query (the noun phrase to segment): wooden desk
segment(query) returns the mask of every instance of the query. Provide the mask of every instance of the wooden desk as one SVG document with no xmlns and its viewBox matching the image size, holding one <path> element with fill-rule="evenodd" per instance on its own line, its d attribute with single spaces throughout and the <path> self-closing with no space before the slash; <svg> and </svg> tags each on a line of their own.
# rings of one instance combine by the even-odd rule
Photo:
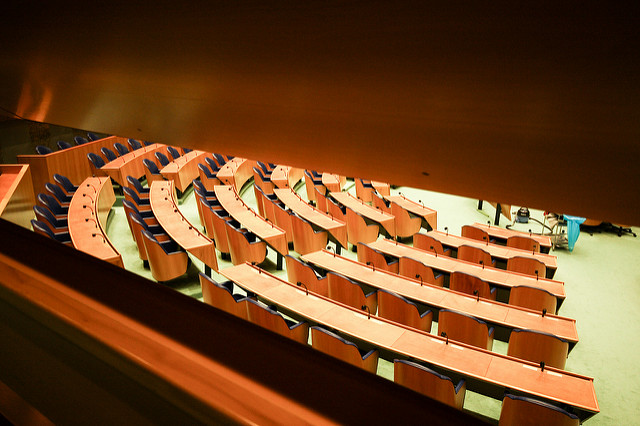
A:
<svg viewBox="0 0 640 426">
<path fill-rule="evenodd" d="M 435 270 L 441 271 L 450 274 L 457 271 L 462 272 L 479 277 L 494 286 L 510 290 L 511 287 L 522 285 L 540 288 L 545 290 L 556 296 L 559 309 L 566 296 L 564 283 L 559 281 L 544 279 L 538 279 L 529 275 L 493 268 L 484 268 L 480 265 L 450 257 L 440 255 L 436 257 L 433 252 L 423 250 L 386 239 L 380 239 L 368 245 L 395 258 L 408 257 L 421 262 Z"/>
<path fill-rule="evenodd" d="M 496 226 L 490 226 L 487 224 L 474 223 L 473 226 L 484 230 L 494 239 L 500 244 L 506 245 L 507 238 L 514 236 L 522 236 L 529 237 L 537 241 L 543 253 L 549 253 L 552 246 L 551 239 L 549 236 L 543 235 L 531 234 L 524 232 L 503 228 Z"/>
<path fill-rule="evenodd" d="M 0 165 L 0 217 L 28 229 L 32 229 L 30 221 L 34 218 L 33 206 L 35 205 L 35 198 L 33 190 L 33 183 L 30 172 L 30 165 L 22 164 L 12 165 Z"/>
<path fill-rule="evenodd" d="M 304 170 L 302 169 L 282 165 L 278 165 L 273 171 L 271 177 L 271 181 L 276 187 L 281 188 L 294 188 L 297 184 L 304 176 Z"/>
<path fill-rule="evenodd" d="M 123 187 L 126 182 L 127 175 L 138 179 L 145 175 L 145 169 L 143 163 L 143 159 L 148 159 L 156 163 L 155 152 L 165 147 L 165 145 L 159 144 L 152 144 L 126 154 L 104 165 L 100 170 L 104 171 L 109 176 L 115 181 Z"/>
<path fill-rule="evenodd" d="M 348 248 L 347 235 L 347 228 L 346 223 L 336 219 L 330 215 L 312 206 L 300 198 L 301 197 L 290 188 L 276 188 L 274 191 L 279 200 L 283 202 L 288 208 L 317 227 L 329 232 L 332 237 L 344 248 Z"/>
<path fill-rule="evenodd" d="M 108 262 L 124 268 L 122 258 L 120 254 L 107 237 L 106 230 L 107 218 L 116 198 L 110 177 L 90 177 L 85 179 L 73 195 L 69 208 L 68 217 L 68 227 L 73 245 L 76 249 Z"/>
<path fill-rule="evenodd" d="M 306 294 L 304 289 L 291 284 L 248 264 L 244 264 L 221 270 L 222 274 L 248 291 L 258 294 L 260 298 L 302 318 L 306 318 L 310 323 L 324 325 L 354 338 L 368 342 L 393 358 L 411 358 L 429 363 L 450 372 L 467 378 L 467 389 L 500 399 L 506 389 L 513 389 L 534 397 L 540 397 L 571 406 L 583 421 L 599 411 L 592 378 L 552 368 L 545 368 L 543 372 L 536 364 L 464 345 L 450 342 L 446 344 L 444 339 L 379 318 L 367 319 L 367 314 L 313 293 Z"/>
<path fill-rule="evenodd" d="M 390 194 L 390 184 L 388 183 L 381 182 L 375 181 L 371 181 L 371 184 L 377 193 L 384 197 L 389 196 Z"/>
<path fill-rule="evenodd" d="M 352 209 L 366 218 L 381 225 L 386 230 L 388 234 L 394 237 L 396 236 L 395 223 L 395 217 L 392 215 L 370 206 L 359 200 L 347 192 L 331 192 L 330 196 L 335 199 L 339 203 Z"/>
<path fill-rule="evenodd" d="M 552 278 L 557 269 L 557 258 L 552 255 L 538 252 L 532 253 L 531 251 L 497 245 L 459 236 L 438 231 L 433 230 L 426 233 L 441 242 L 444 247 L 448 247 L 456 249 L 462 245 L 474 246 L 482 249 L 488 252 L 492 257 L 506 262 L 509 258 L 517 256 L 534 258 L 544 263 L 547 269 L 546 274 L 546 278 Z"/>
<path fill-rule="evenodd" d="M 44 155 L 17 155 L 17 162 L 29 164 L 33 183 L 33 187 L 34 195 L 45 191 L 45 184 L 48 182 L 53 182 L 53 175 L 57 173 L 68 177 L 74 185 L 79 185 L 86 178 L 92 176 L 91 170 L 87 156 L 88 153 L 94 153 L 101 156 L 100 150 L 103 146 L 113 150 L 113 144 L 117 142 L 121 143 L 127 146 L 127 139 L 122 137 L 112 136 L 80 145 L 71 147 L 64 150 L 60 150 Z"/>
<path fill-rule="evenodd" d="M 392 196 L 384 196 L 384 198 L 392 203 L 392 214 L 394 214 L 394 208 L 401 208 L 408 211 L 409 213 L 422 218 L 423 220 L 423 227 L 430 229 L 437 230 L 437 211 L 426 207 L 424 205 L 408 199 L 402 195 L 396 195 Z M 424 226 L 425 221 L 428 225 L 428 227 Z"/>
<path fill-rule="evenodd" d="M 168 180 L 174 181 L 175 187 L 182 192 L 191 184 L 193 180 L 199 176 L 198 163 L 203 162 L 207 153 L 203 151 L 194 150 L 174 160 L 159 171 Z"/>
<path fill-rule="evenodd" d="M 223 208 L 237 221 L 244 227 L 264 241 L 278 252 L 278 268 L 281 269 L 282 265 L 282 256 L 286 255 L 289 251 L 285 231 L 271 222 L 267 221 L 244 203 L 234 186 L 222 185 L 218 185 L 214 187 L 215 194 Z"/>
<path fill-rule="evenodd" d="M 335 174 L 327 173 L 323 173 L 321 178 L 322 184 L 326 187 L 329 192 L 336 192 L 341 191 L 343 187 L 346 182 L 346 178 Z"/>
<path fill-rule="evenodd" d="M 234 186 L 239 193 L 243 186 L 253 176 L 253 167 L 257 166 L 257 162 L 236 157 L 223 165 L 215 176 L 226 185 Z"/>
<path fill-rule="evenodd" d="M 394 292 L 407 298 L 437 309 L 451 309 L 467 313 L 498 327 L 502 327 L 502 337 L 496 331 L 496 338 L 507 341 L 510 330 L 515 329 L 532 329 L 553 334 L 569 341 L 572 348 L 578 341 L 578 337 L 575 320 L 553 315 L 547 315 L 543 317 L 540 313 L 527 309 L 485 299 L 479 300 L 474 296 L 461 293 L 445 288 L 427 284 L 421 285 L 419 280 L 407 278 L 381 269 L 373 269 L 369 266 L 353 260 L 345 258 L 323 250 L 305 255 L 301 258 L 326 270 L 335 272 L 369 286 Z"/>
<path fill-rule="evenodd" d="M 218 271 L 218 266 L 214 242 L 203 234 L 184 217 L 178 208 L 175 197 L 175 189 L 173 181 L 155 181 L 151 183 L 150 200 L 152 210 L 157 220 L 161 226 L 174 241 L 205 264 L 205 273 L 210 275 L 210 268 Z"/>
</svg>

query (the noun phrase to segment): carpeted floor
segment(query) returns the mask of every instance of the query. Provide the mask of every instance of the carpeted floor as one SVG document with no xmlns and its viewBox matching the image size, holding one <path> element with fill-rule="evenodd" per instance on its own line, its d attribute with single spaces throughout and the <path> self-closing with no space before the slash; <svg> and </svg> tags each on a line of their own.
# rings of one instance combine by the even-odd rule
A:
<svg viewBox="0 0 640 426">
<path fill-rule="evenodd" d="M 580 341 L 569 355 L 566 366 L 567 370 L 595 378 L 595 386 L 601 412 L 586 423 L 593 425 L 616 425 L 637 424 L 637 409 L 640 405 L 640 391 L 637 385 L 636 370 L 640 357 L 640 344 L 637 338 L 640 334 L 640 239 L 627 235 L 621 237 L 607 233 L 590 235 L 582 232 L 573 252 L 563 249 L 552 251 L 558 258 L 558 270 L 554 278 L 565 282 L 567 297 L 558 315 L 576 319 Z M 462 225 L 478 222 L 485 223 L 494 217 L 495 210 L 486 202 L 482 211 L 477 209 L 477 200 L 404 187 L 392 189 L 393 194 L 400 192 L 412 200 L 421 200 L 425 205 L 438 211 L 438 226 L 441 231 L 447 226 L 450 233 L 459 234 Z M 126 269 L 152 280 L 150 271 L 142 266 L 119 199 L 115 206 L 108 230 L 109 237 L 122 255 Z M 201 299 L 202 295 L 198 280 L 198 272 L 204 270 L 202 263 L 192 257 L 193 262 L 186 275 L 166 285 L 189 296 Z M 465 402 L 465 409 L 495 420 L 499 417 L 502 402 L 468 391 Z M 190 191 L 179 209 L 192 224 L 200 224 L 194 196 Z M 275 252 L 269 248 L 267 270 L 286 279 L 286 271 L 276 271 L 275 265 L 276 259 Z M 393 380 L 393 363 L 381 360 L 377 372 L 382 376 Z M 513 228 L 525 231 L 541 232 L 541 226 L 532 222 L 528 224 L 518 224 Z M 242 193 L 243 200 L 256 209 L 253 191 L 250 187 Z M 506 354 L 508 344 L 495 340 L 494 351 Z M 218 257 L 219 267 L 223 269 L 232 265 Z M 533 210 L 531 216 L 543 220 L 542 212 Z M 355 257 L 355 253 L 343 249 L 343 255 Z M 352 180 L 346 186 L 356 195 Z M 304 198 L 306 193 L 303 186 L 298 191 Z M 501 227 L 508 223 L 502 216 Z M 214 273 L 214 279 L 224 278 Z"/>
</svg>

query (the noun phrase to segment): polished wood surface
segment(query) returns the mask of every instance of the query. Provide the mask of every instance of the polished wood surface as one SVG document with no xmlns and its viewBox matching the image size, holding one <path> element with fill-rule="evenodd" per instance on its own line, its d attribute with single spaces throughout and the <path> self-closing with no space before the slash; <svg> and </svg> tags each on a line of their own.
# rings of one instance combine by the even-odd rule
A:
<svg viewBox="0 0 640 426">
<path fill-rule="evenodd" d="M 328 288 L 328 297 L 333 300 L 337 301 L 357 309 L 364 309 L 363 306 L 368 307 L 370 313 L 374 316 L 377 311 L 377 291 L 369 289 L 359 283 L 339 274 L 327 272 Z"/>
<path fill-rule="evenodd" d="M 534 239 L 538 242 L 542 252 L 548 253 L 552 247 L 551 238 L 545 235 L 539 235 L 531 233 L 527 233 L 511 229 L 507 229 L 487 224 L 475 223 L 472 226 L 485 230 L 489 235 L 491 239 L 493 239 L 502 244 L 506 244 L 507 239 L 512 236 L 527 236 Z"/>
<path fill-rule="evenodd" d="M 316 226 L 321 229 L 328 231 L 339 244 L 343 247 L 347 248 L 347 227 L 346 223 L 323 211 L 312 206 L 303 200 L 299 195 L 289 188 L 276 188 L 274 192 L 278 198 L 291 210 Z"/>
<path fill-rule="evenodd" d="M 398 263 L 398 273 L 403 276 L 411 278 L 419 279 L 430 284 L 440 287 L 444 287 L 444 274 L 441 273 L 435 274 L 432 268 L 415 259 L 408 257 L 400 257 Z"/>
<path fill-rule="evenodd" d="M 420 249 L 386 239 L 381 239 L 369 245 L 372 247 L 399 258 L 406 257 L 415 259 L 436 270 L 450 274 L 456 271 L 465 272 L 478 277 L 488 282 L 492 285 L 508 289 L 518 285 L 525 285 L 546 290 L 555 296 L 558 300 L 559 307 L 566 297 L 564 282 L 546 279 L 537 279 L 528 275 L 494 268 L 484 268 L 480 265 L 441 255 L 436 256 L 433 252 Z"/>
<path fill-rule="evenodd" d="M 126 185 L 126 176 L 132 176 L 137 179 L 145 175 L 145 168 L 143 164 L 143 159 L 148 159 L 155 162 L 155 153 L 166 147 L 161 144 L 153 144 L 130 152 L 112 161 L 105 164 L 100 170 L 104 172 L 120 185 Z"/>
<path fill-rule="evenodd" d="M 216 176 L 220 181 L 226 185 L 235 186 L 236 190 L 239 192 L 248 180 L 253 177 L 253 167 L 255 167 L 257 162 L 241 158 L 235 157 L 221 166 Z"/>
<path fill-rule="evenodd" d="M 239 229 L 229 221 L 225 221 L 224 223 L 230 256 L 233 264 L 236 265 L 248 262 L 255 264 L 261 263 L 265 260 L 267 252 L 267 246 L 265 242 L 258 239 L 252 234 L 245 229 Z M 245 235 L 246 232 L 250 235 Z"/>
<path fill-rule="evenodd" d="M 535 364 L 465 345 L 452 343 L 445 344 L 445 339 L 399 325 L 380 318 L 367 318 L 367 313 L 340 305 L 324 297 L 309 293 L 270 274 L 248 264 L 225 268 L 220 273 L 248 291 L 255 293 L 263 299 L 312 322 L 326 326 L 345 334 L 365 341 L 376 347 L 400 356 L 430 363 L 445 370 L 457 373 L 473 381 L 467 380 L 467 390 L 488 392 L 495 397 L 507 388 L 516 389 L 526 394 L 545 398 L 571 406 L 585 419 L 599 411 L 592 378 L 548 367 L 543 371 Z"/>
<path fill-rule="evenodd" d="M 381 290 L 377 292 L 378 298 L 378 316 L 429 333 L 431 331 L 433 316 L 433 311 L 425 309 L 421 312 L 415 304 L 392 292 Z"/>
<path fill-rule="evenodd" d="M 476 295 L 480 297 L 492 300 L 496 300 L 496 292 L 491 288 L 487 282 L 475 276 L 461 272 L 453 272 L 450 277 L 449 286 L 450 289 L 472 295 Z"/>
<path fill-rule="evenodd" d="M 376 268 L 385 270 L 397 274 L 399 270 L 399 264 L 398 259 L 393 258 L 391 259 L 387 259 L 384 254 L 370 247 L 366 244 L 361 242 L 357 244 L 357 256 L 358 262 L 369 265 L 371 265 Z"/>
<path fill-rule="evenodd" d="M 523 286 L 515 286 L 511 288 L 509 296 L 509 304 L 520 306 L 539 311 L 543 311 L 543 309 L 552 314 L 556 314 L 558 302 L 557 298 L 552 294 L 545 290 L 539 288 L 526 286 L 522 285 Z"/>
<path fill-rule="evenodd" d="M 395 195 L 393 196 L 387 195 L 383 197 L 392 203 L 391 206 L 393 216 L 394 215 L 401 210 L 404 210 L 415 216 L 420 218 L 429 225 L 425 227 L 422 222 L 420 225 L 428 230 L 433 229 L 437 229 L 437 211 L 429 208 L 420 203 L 414 201 L 406 198 L 404 195 Z M 398 223 L 396 226 L 400 226 Z"/>
<path fill-rule="evenodd" d="M 479 241 L 445 233 L 440 231 L 433 230 L 428 232 L 427 234 L 442 242 L 443 246 L 447 246 L 456 249 L 462 245 L 466 245 L 478 247 L 490 253 L 491 257 L 495 259 L 500 259 L 506 262 L 509 258 L 517 256 L 531 257 L 539 260 L 545 264 L 547 268 L 547 277 L 551 279 L 557 268 L 557 257 L 552 255 L 538 252 L 534 253 L 523 250 L 516 249 L 489 243 L 487 244 Z"/>
<path fill-rule="evenodd" d="M 124 267 L 121 255 L 110 241 L 106 233 L 107 217 L 116 199 L 110 177 L 91 177 L 84 180 L 74 194 L 69 208 L 68 219 L 69 231 L 73 245 L 77 249 L 118 266 Z"/>
<path fill-rule="evenodd" d="M 193 180 L 199 176 L 198 163 L 202 162 L 206 164 L 204 160 L 205 155 L 211 156 L 204 151 L 194 150 L 175 159 L 160 170 L 161 174 L 168 180 L 173 180 L 176 188 L 182 192 L 191 184 Z"/>
<path fill-rule="evenodd" d="M 373 242 L 378 238 L 380 231 L 379 225 L 375 224 L 368 224 L 364 217 L 360 214 L 347 206 L 346 211 L 346 218 L 348 242 L 355 246 L 360 243 L 369 243 Z"/>
<path fill-rule="evenodd" d="M 199 278 L 202 291 L 202 296 L 204 302 L 226 312 L 243 319 L 247 320 L 248 316 L 247 307 L 247 302 L 245 298 L 243 298 L 236 300 L 228 289 L 222 287 L 220 284 L 212 282 L 212 280 L 200 273 Z"/>
<path fill-rule="evenodd" d="M 288 281 L 293 284 L 301 283 L 305 285 L 307 289 L 315 293 L 328 297 L 328 278 L 325 276 L 319 277 L 311 267 L 297 258 L 294 258 L 290 255 L 285 256 L 287 276 Z"/>
<path fill-rule="evenodd" d="M 328 240 L 328 232 L 323 230 L 315 231 L 311 224 L 302 218 L 294 214 L 289 216 L 292 224 L 293 243 L 295 251 L 300 254 L 305 254 L 323 249 L 327 246 Z"/>
<path fill-rule="evenodd" d="M 17 155 L 17 162 L 29 164 L 33 183 L 33 190 L 35 194 L 44 192 L 44 187 L 47 182 L 53 182 L 53 175 L 57 173 L 69 178 L 73 184 L 78 185 L 86 178 L 92 176 L 91 170 L 87 156 L 88 153 L 94 153 L 101 157 L 100 150 L 103 146 L 113 150 L 113 144 L 118 142 L 127 145 L 126 138 L 114 136 L 106 137 L 86 144 L 78 145 L 62 150 L 55 151 L 51 153 L 43 155 Z"/>
<path fill-rule="evenodd" d="M 276 187 L 281 188 L 286 188 L 288 187 L 293 189 L 304 176 L 304 170 L 299 168 L 292 167 L 283 165 L 278 165 L 273 171 L 271 176 L 271 180 Z"/>
<path fill-rule="evenodd" d="M 330 173 L 323 173 L 321 178 L 322 184 L 326 187 L 329 192 L 336 192 L 341 191 L 346 182 L 346 178 L 345 177 Z"/>
<path fill-rule="evenodd" d="M 547 315 L 543 317 L 540 313 L 532 311 L 519 307 L 484 299 L 478 301 L 476 296 L 463 294 L 449 289 L 422 283 L 418 280 L 394 274 L 362 264 L 356 261 L 323 250 L 318 252 L 302 256 L 302 259 L 323 269 L 341 274 L 353 280 L 373 287 L 394 292 L 410 300 L 440 309 L 451 309 L 467 313 L 490 323 L 500 325 L 507 328 L 534 329 L 557 335 L 575 344 L 578 340 L 576 324 L 575 320 L 563 317 Z"/>
<path fill-rule="evenodd" d="M 156 238 L 148 233 L 143 232 L 141 236 L 146 253 L 152 275 L 155 280 L 159 282 L 166 282 L 178 278 L 186 273 L 188 266 L 188 256 L 186 252 L 176 244 L 172 244 L 172 251 L 168 251 L 162 246 Z"/>
<path fill-rule="evenodd" d="M 34 216 L 32 207 L 35 205 L 35 198 L 33 190 L 33 183 L 30 171 L 30 166 L 26 164 L 14 165 L 9 165 L 5 164 L 0 166 L 0 217 L 17 224 L 27 229 L 31 229 L 30 221 Z"/>
<path fill-rule="evenodd" d="M 546 277 L 546 266 L 541 260 L 523 256 L 515 256 L 507 259 L 507 270 L 521 273 L 538 277 Z"/>
<path fill-rule="evenodd" d="M 386 230 L 389 235 L 394 236 L 396 235 L 395 224 L 395 220 L 394 216 L 374 208 L 359 200 L 347 192 L 331 192 L 330 196 L 342 205 L 352 209 L 366 218 L 381 225 Z"/>
<path fill-rule="evenodd" d="M 184 217 L 178 208 L 175 196 L 175 187 L 173 181 L 155 181 L 151 184 L 150 197 L 151 207 L 155 216 L 162 227 L 173 240 L 184 249 L 200 260 L 207 266 L 217 271 L 218 267 L 217 259 L 214 242 L 201 232 Z"/>
<path fill-rule="evenodd" d="M 499 421 L 499 426 L 545 425 L 562 426 L 579 426 L 582 421 L 578 418 L 571 417 L 566 411 L 562 413 L 558 407 L 550 406 L 545 402 L 537 403 L 538 402 L 513 399 L 505 395 L 502 405 Z"/>
<path fill-rule="evenodd" d="M 248 206 L 244 202 L 237 192 L 235 187 L 227 185 L 219 185 L 214 188 L 218 200 L 225 210 L 237 221 L 245 228 L 256 235 L 272 247 L 282 255 L 288 254 L 288 245 L 286 235 L 284 230 L 273 223 L 267 221 Z"/>
</svg>

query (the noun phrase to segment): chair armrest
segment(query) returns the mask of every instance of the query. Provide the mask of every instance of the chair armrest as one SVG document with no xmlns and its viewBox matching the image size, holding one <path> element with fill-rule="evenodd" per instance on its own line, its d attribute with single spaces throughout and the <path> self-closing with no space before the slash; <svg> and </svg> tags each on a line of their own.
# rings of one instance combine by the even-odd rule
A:
<svg viewBox="0 0 640 426">
<path fill-rule="evenodd" d="M 297 323 L 296 323 L 291 326 L 289 326 L 289 330 L 293 330 L 302 325 L 307 324 L 307 322 L 305 321 L 301 321 Z"/>
<path fill-rule="evenodd" d="M 372 349 L 368 352 L 363 356 L 362 355 L 362 360 L 365 360 L 370 356 L 375 353 L 377 353 L 377 349 Z"/>
<path fill-rule="evenodd" d="M 492 338 L 493 338 L 494 328 L 495 327 L 489 327 L 488 334 L 489 337 Z"/>
<path fill-rule="evenodd" d="M 464 390 L 466 390 L 466 381 L 463 379 L 461 379 L 455 387 L 454 389 L 456 394 L 464 387 Z"/>
<path fill-rule="evenodd" d="M 427 309 L 424 313 L 420 314 L 420 318 L 422 318 L 431 313 L 432 311 L 429 309 Z"/>
</svg>

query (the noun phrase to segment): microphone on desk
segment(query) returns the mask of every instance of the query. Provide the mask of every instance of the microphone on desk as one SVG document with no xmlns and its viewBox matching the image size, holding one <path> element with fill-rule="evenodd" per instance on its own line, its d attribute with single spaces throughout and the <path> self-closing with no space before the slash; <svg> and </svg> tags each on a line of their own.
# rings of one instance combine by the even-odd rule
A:
<svg viewBox="0 0 640 426">
<path fill-rule="evenodd" d="M 84 198 L 85 197 L 86 197 L 92 200 L 92 201 L 95 205 L 95 201 L 94 198 L 90 197 L 88 194 L 84 193 L 82 194 Z"/>
<path fill-rule="evenodd" d="M 303 286 L 305 289 L 306 295 L 308 295 L 308 289 L 306 285 L 300 281 L 299 280 L 296 284 L 298 287 Z"/>
<path fill-rule="evenodd" d="M 491 221 L 489 220 L 487 222 L 488 224 L 489 229 L 491 226 Z"/>
<path fill-rule="evenodd" d="M 362 305 L 361 308 L 363 310 L 367 309 L 368 314 L 367 318 L 370 319 L 371 315 L 371 313 L 370 308 L 366 305 Z"/>
<path fill-rule="evenodd" d="M 336 256 L 335 249 L 329 245 L 327 245 L 326 249 L 331 251 L 333 248 L 333 253 L 334 257 Z"/>
<path fill-rule="evenodd" d="M 446 234 L 448 237 L 448 227 L 444 227 L 445 232 L 446 230 Z"/>
<path fill-rule="evenodd" d="M 91 234 L 93 238 L 94 237 L 98 236 L 101 237 L 104 243 L 106 244 L 106 239 L 100 234 L 94 233 Z"/>
<path fill-rule="evenodd" d="M 479 292 L 477 289 L 473 291 L 473 294 L 477 296 L 477 301 L 479 301 L 480 295 L 479 297 Z"/>
<path fill-rule="evenodd" d="M 545 367 L 545 362 L 543 361 L 541 361 L 540 364 L 541 371 L 544 371 Z"/>
<path fill-rule="evenodd" d="M 482 266 L 483 271 L 484 269 L 484 264 L 483 260 L 480 260 L 479 262 Z"/>
<path fill-rule="evenodd" d="M 422 287 L 423 285 L 423 279 L 421 275 L 420 274 L 416 274 L 415 277 L 416 278 L 420 278 L 420 281 Z"/>
<path fill-rule="evenodd" d="M 88 187 L 90 187 L 94 189 L 94 193 L 97 193 L 97 189 L 92 185 L 88 183 L 85 185 Z"/>
<path fill-rule="evenodd" d="M 375 265 L 371 263 L 373 262 L 368 261 L 367 260 L 366 265 L 371 266 L 372 266 L 372 270 L 375 271 Z"/>
<path fill-rule="evenodd" d="M 529 232 L 530 238 L 532 235 L 532 230 L 530 229 L 528 230 Z"/>
<path fill-rule="evenodd" d="M 486 236 L 482 236 L 482 240 L 486 242 L 486 245 L 488 245 L 488 241 Z"/>
<path fill-rule="evenodd" d="M 448 336 L 446 332 L 441 332 L 441 336 L 445 338 L 446 338 L 446 344 L 448 345 L 449 340 Z"/>
<path fill-rule="evenodd" d="M 539 278 L 538 273 L 540 271 L 536 270 L 535 269 L 536 280 L 537 282 Z"/>
<path fill-rule="evenodd" d="M 96 228 L 98 227 L 97 223 L 94 218 L 85 218 L 85 222 L 87 222 L 91 220 L 92 221 L 95 223 Z"/>
<path fill-rule="evenodd" d="M 435 250 L 433 245 L 429 247 L 431 248 L 430 249 L 434 252 L 436 258 L 437 256 L 437 252 Z"/>
<path fill-rule="evenodd" d="M 545 316 L 547 312 L 547 309 L 545 308 L 543 308 L 542 313 L 542 317 L 546 317 Z"/>
</svg>

